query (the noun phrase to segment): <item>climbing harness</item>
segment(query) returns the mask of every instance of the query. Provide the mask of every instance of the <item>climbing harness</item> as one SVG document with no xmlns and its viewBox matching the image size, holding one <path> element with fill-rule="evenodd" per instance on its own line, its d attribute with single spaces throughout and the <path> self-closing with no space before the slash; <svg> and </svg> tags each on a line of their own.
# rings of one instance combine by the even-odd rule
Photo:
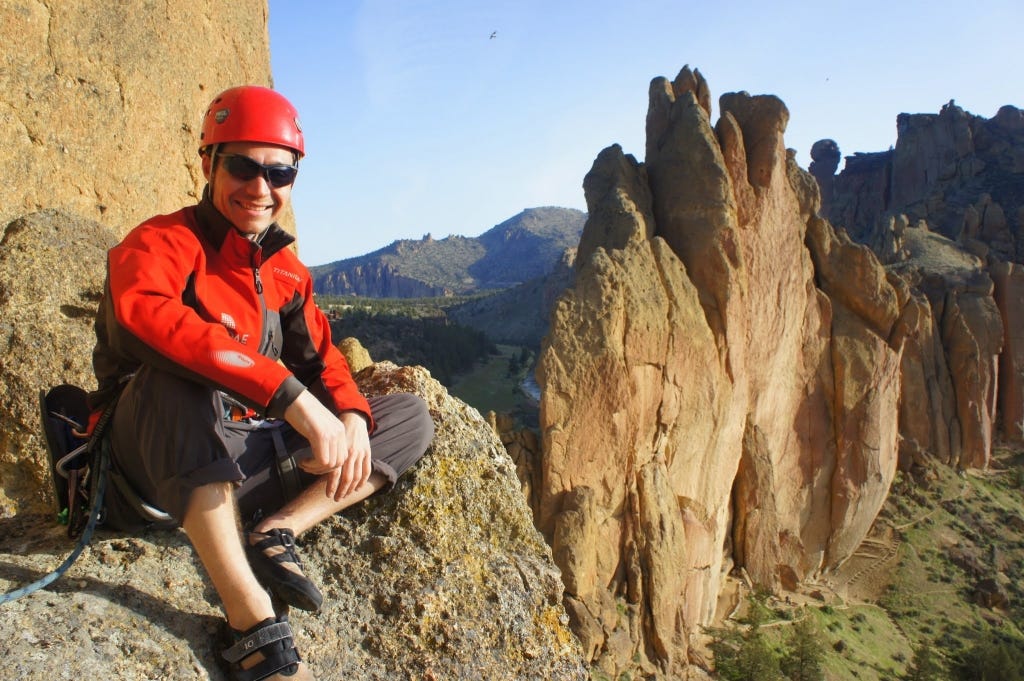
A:
<svg viewBox="0 0 1024 681">
<path fill-rule="evenodd" d="M 61 577 L 79 557 L 92 538 L 95 529 L 102 519 L 104 498 L 110 467 L 109 440 L 104 435 L 117 401 L 116 397 L 101 414 L 88 439 L 83 436 L 88 418 L 88 409 L 85 403 L 85 392 L 80 388 L 64 384 L 40 395 L 41 409 L 59 520 L 68 524 L 68 537 L 73 538 L 81 533 L 74 550 L 56 569 L 36 581 L 0 596 L 0 605 L 19 599 L 49 585 Z M 76 440 L 86 440 L 82 445 L 72 447 Z"/>
<path fill-rule="evenodd" d="M 109 445 L 104 441 L 98 459 L 94 464 L 97 469 L 96 480 L 96 486 L 93 494 L 92 505 L 84 530 L 73 552 L 53 571 L 36 581 L 0 596 L 0 605 L 19 599 L 47 586 L 61 577 L 78 558 L 90 541 L 100 518 L 107 479 L 107 475 L 103 472 L 109 465 Z"/>
</svg>

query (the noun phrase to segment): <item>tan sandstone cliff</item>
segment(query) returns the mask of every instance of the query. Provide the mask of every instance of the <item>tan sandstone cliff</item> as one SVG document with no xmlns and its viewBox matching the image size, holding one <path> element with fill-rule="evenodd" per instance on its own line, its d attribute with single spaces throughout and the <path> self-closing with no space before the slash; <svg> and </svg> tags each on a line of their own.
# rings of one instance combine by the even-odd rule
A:
<svg viewBox="0 0 1024 681">
<path fill-rule="evenodd" d="M 202 112 L 217 91 L 241 83 L 270 84 L 269 44 L 266 0 L 230 3 L 177 0 L 156 5 L 138 0 L 110 4 L 73 0 L 3 0 L 0 4 L 0 42 L 5 46 L 0 67 L 0 146 L 7 160 L 0 170 L 7 197 L 0 209 L 0 309 L 6 323 L 0 330 L 0 345 L 8 395 L 0 408 L 0 515 L 7 515 L 39 498 L 40 467 L 23 464 L 39 458 L 36 405 L 38 390 L 66 380 L 92 386 L 87 332 L 72 345 L 61 333 L 62 323 L 81 331 L 91 324 L 85 311 L 102 286 L 103 266 L 84 272 L 82 249 L 105 249 L 144 218 L 195 202 L 204 185 L 196 144 Z M 32 310 L 51 305 L 56 314 L 30 337 L 14 323 Z M 59 219 L 74 227 L 61 242 L 49 242 Z M 37 233 L 15 237 L 15 233 L 27 229 Z M 55 250 L 60 260 L 46 259 Z M 96 232 L 98 222 L 108 231 Z"/>
<path fill-rule="evenodd" d="M 0 144 L 8 160 L 0 171 L 8 198 L 0 209 L 0 224 L 4 225 L 21 215 L 51 208 L 107 224 L 120 235 L 151 214 L 174 210 L 197 197 L 204 183 L 196 150 L 201 114 L 215 94 L 226 87 L 243 83 L 271 84 L 266 0 L 248 0 L 227 3 L 210 0 L 173 0 L 157 4 L 136 0 L 114 3 L 97 3 L 84 0 L 4 0 L 0 5 L 0 41 L 5 46 L 0 67 Z"/>
<path fill-rule="evenodd" d="M 693 639 L 712 617 L 723 574 L 743 567 L 759 585 L 788 585 L 841 564 L 861 542 L 887 493 L 897 467 L 900 366 L 905 338 L 917 334 L 921 310 L 904 282 L 887 274 L 875 256 L 818 217 L 819 195 L 814 179 L 795 165 L 782 140 L 789 113 L 779 98 L 735 93 L 720 97 L 720 115 L 713 126 L 709 88 L 699 73 L 685 67 L 674 81 L 658 78 L 651 83 L 645 163 L 639 163 L 615 145 L 601 152 L 584 183 L 590 216 L 578 249 L 576 282 L 557 303 L 540 362 L 542 459 L 536 493 L 538 524 L 549 540 L 567 588 L 566 603 L 587 655 L 608 673 L 635 668 L 682 679 Z"/>
<path fill-rule="evenodd" d="M 1020 270 L 1024 247 L 1024 111 L 1007 104 L 990 119 L 972 115 L 950 101 L 936 114 L 900 114 L 897 118 L 897 144 L 887 152 L 848 155 L 844 169 L 836 176 L 840 152 L 834 140 L 819 140 L 811 154 L 818 156 L 811 169 L 822 189 L 821 214 L 873 249 L 888 268 L 906 280 L 918 294 L 929 322 L 904 358 L 905 403 L 925 406 L 916 413 L 908 407 L 901 412 L 901 429 L 907 461 L 929 454 L 959 467 L 987 467 L 995 434 L 1024 442 L 1024 370 L 1020 305 L 1024 297 L 1024 282 Z"/>
</svg>

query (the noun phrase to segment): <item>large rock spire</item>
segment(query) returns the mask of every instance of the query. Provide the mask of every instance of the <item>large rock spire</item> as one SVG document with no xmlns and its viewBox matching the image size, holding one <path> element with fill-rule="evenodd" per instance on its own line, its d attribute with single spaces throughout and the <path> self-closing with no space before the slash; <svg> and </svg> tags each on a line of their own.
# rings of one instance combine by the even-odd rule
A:
<svg viewBox="0 0 1024 681">
<path fill-rule="evenodd" d="M 687 664 L 691 638 L 712 618 L 722 576 L 736 565 L 767 587 L 792 582 L 839 566 L 861 542 L 886 495 L 896 469 L 900 358 L 905 334 L 894 331 L 901 324 L 911 324 L 909 296 L 892 283 L 872 253 L 839 234 L 817 216 L 820 195 L 812 177 L 798 168 L 782 142 L 789 112 L 777 97 L 731 93 L 719 98 L 720 120 L 712 127 L 709 88 L 699 72 L 684 68 L 673 82 L 660 78 L 651 82 L 645 163 L 638 163 L 615 145 L 601 152 L 584 183 L 590 217 L 582 237 L 575 284 L 557 304 L 538 372 L 544 457 L 537 521 L 550 540 L 568 588 L 567 605 L 587 652 L 608 672 L 638 666 L 680 676 Z"/>
</svg>

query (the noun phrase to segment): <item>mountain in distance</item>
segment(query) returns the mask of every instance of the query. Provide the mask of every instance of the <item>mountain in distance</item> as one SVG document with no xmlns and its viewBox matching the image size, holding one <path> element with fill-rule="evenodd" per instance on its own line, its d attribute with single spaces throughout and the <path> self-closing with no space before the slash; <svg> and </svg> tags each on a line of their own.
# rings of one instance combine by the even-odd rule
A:
<svg viewBox="0 0 1024 681">
<path fill-rule="evenodd" d="M 351 295 L 367 297 L 402 298 L 468 295 L 483 291 L 506 289 L 547 274 L 555 268 L 566 250 L 577 246 L 587 214 L 577 209 L 555 207 L 528 208 L 477 237 L 451 236 L 437 241 L 428 234 L 419 240 L 398 240 L 386 247 L 368 254 L 310 268 L 316 293 L 322 295 Z"/>
<path fill-rule="evenodd" d="M 576 248 L 566 250 L 551 271 L 515 286 L 481 297 L 474 297 L 446 308 L 447 317 L 459 324 L 482 332 L 494 342 L 531 348 L 535 352 L 539 352 L 542 339 L 547 332 L 551 310 L 559 295 L 571 285 L 573 279 Z"/>
</svg>

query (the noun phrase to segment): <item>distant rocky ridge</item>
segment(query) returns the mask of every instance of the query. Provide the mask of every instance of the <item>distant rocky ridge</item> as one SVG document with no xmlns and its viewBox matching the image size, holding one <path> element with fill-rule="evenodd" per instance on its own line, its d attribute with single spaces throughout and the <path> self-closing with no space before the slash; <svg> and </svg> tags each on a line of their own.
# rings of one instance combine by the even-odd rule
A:
<svg viewBox="0 0 1024 681">
<path fill-rule="evenodd" d="M 910 352 L 905 354 L 904 391 L 915 398 L 904 402 L 901 418 L 905 454 L 913 457 L 925 450 L 959 466 L 985 466 L 987 458 L 986 440 L 997 418 L 1005 435 L 1018 440 L 1024 437 L 1024 246 L 1024 111 L 1006 104 L 990 120 L 968 113 L 951 101 L 936 114 L 900 114 L 897 118 L 898 140 L 893 150 L 848 156 L 843 171 L 836 175 L 840 147 L 831 139 L 815 143 L 811 170 L 822 190 L 821 214 L 871 248 L 890 271 L 900 273 L 928 303 L 922 310 L 931 318 L 931 332 L 911 341 Z M 976 358 L 999 355 L 1000 362 L 976 364 Z"/>
<path fill-rule="evenodd" d="M 911 225 L 924 219 L 930 230 L 960 243 L 962 247 L 984 257 L 989 254 L 1001 261 L 1024 262 L 1024 112 L 1010 104 L 1003 107 L 990 119 L 972 115 L 951 101 L 936 114 L 900 114 L 897 118 L 897 143 L 890 151 L 849 155 L 842 173 L 834 176 L 839 160 L 839 147 L 833 140 L 822 140 L 814 145 L 812 171 L 822 188 L 822 215 L 860 241 L 870 243 L 886 230 L 888 218 L 903 214 Z"/>
<path fill-rule="evenodd" d="M 576 247 L 586 216 L 581 211 L 565 208 L 543 207 L 528 209 L 476 237 L 451 236 L 437 241 L 428 234 L 420 240 L 399 240 L 373 253 L 311 268 L 317 294 L 403 298 L 463 295 L 490 290 L 506 289 L 551 272 L 567 249 Z"/>
</svg>

